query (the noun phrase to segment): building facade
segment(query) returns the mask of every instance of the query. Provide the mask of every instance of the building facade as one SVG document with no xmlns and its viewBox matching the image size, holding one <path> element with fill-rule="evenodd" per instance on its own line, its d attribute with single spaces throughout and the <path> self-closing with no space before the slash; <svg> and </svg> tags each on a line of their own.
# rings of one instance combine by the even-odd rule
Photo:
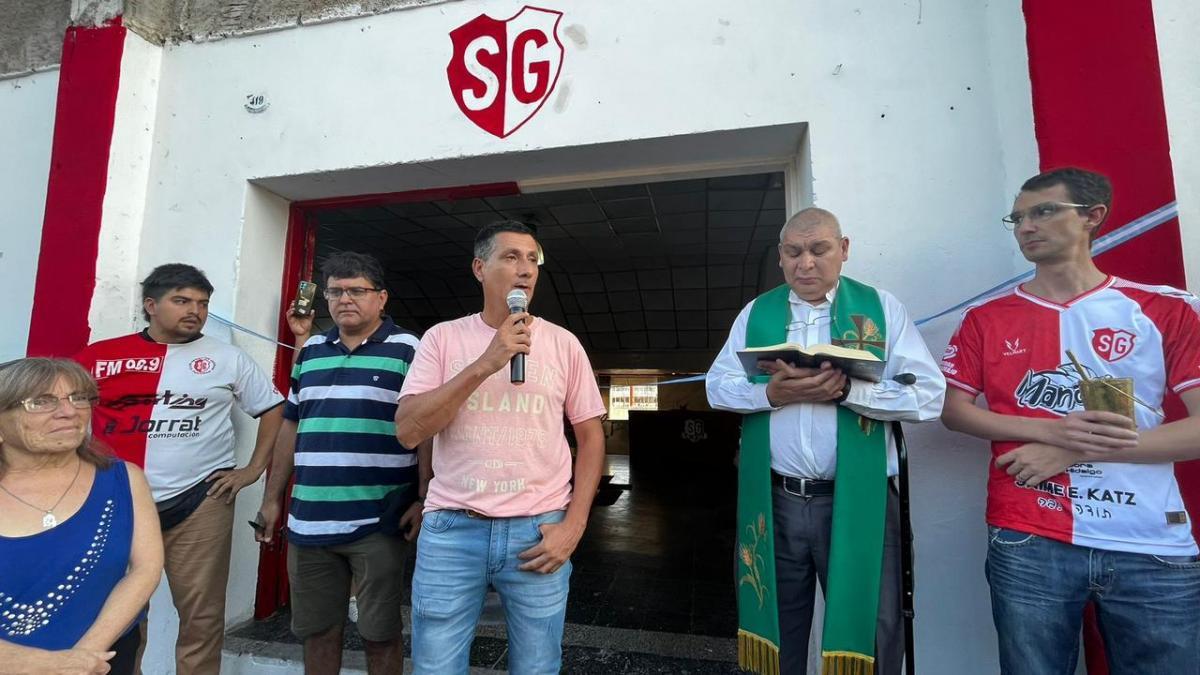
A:
<svg viewBox="0 0 1200 675">
<path fill-rule="evenodd" d="M 523 3 L 494 0 L 283 0 L 242 3 L 98 0 L 40 3 L 0 0 L 0 95 L 0 204 L 6 205 L 0 254 L 3 313 L 14 323 L 0 338 L 0 359 L 28 354 L 68 354 L 88 342 L 141 328 L 137 281 L 159 263 L 184 260 L 206 270 L 215 286 L 212 313 L 269 338 L 279 337 L 282 296 L 311 268 L 315 237 L 338 222 L 332 211 L 402 202 L 441 203 L 646 185 L 713 178 L 772 175 L 766 201 L 747 207 L 741 234 L 722 240 L 709 207 L 707 235 L 621 219 L 601 203 L 602 217 L 566 216 L 545 202 L 560 232 L 600 262 L 637 255 L 642 235 L 672 279 L 687 278 L 681 269 L 706 269 L 708 305 L 693 308 L 676 293 L 672 311 L 708 313 L 697 329 L 675 322 L 676 342 L 625 345 L 620 321 L 598 330 L 565 300 L 556 311 L 595 333 L 593 363 L 695 373 L 695 362 L 671 361 L 690 344 L 703 354 L 728 309 L 711 300 L 720 275 L 742 273 L 738 302 L 774 264 L 748 255 L 766 250 L 783 214 L 813 204 L 837 212 L 853 243 L 847 273 L 896 292 L 917 318 L 933 353 L 941 353 L 965 303 L 1029 270 L 1000 221 L 1022 180 L 1043 168 L 1076 163 L 1111 175 L 1117 196 L 1099 264 L 1138 281 L 1196 287 L 1200 272 L 1200 81 L 1200 56 L 1190 43 L 1200 23 L 1200 7 L 1187 0 L 1131 0 L 1122 3 L 925 0 L 853 4 L 795 0 Z M 983 509 L 987 456 L 985 445 L 930 424 L 911 433 L 918 564 L 918 647 L 923 673 L 978 672 L 996 659 L 983 562 Z M 259 551 L 246 531 L 237 537 L 227 606 L 230 624 L 250 618 L 261 587 Z M 170 603 L 159 590 L 147 664 L 169 664 Z M 236 330 L 228 335 L 269 369 L 288 356 L 270 341 Z M 253 516 L 260 485 L 239 500 L 239 523 Z M 449 300 L 427 291 L 422 299 L 435 305 Z"/>
</svg>

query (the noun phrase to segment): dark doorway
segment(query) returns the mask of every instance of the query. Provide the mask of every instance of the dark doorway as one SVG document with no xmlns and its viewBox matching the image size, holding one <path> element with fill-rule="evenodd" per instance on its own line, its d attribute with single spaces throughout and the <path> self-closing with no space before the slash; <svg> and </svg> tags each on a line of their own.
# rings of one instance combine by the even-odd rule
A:
<svg viewBox="0 0 1200 675">
<path fill-rule="evenodd" d="M 708 368 L 740 308 L 763 289 L 781 282 L 775 247 L 786 214 L 782 172 L 775 172 L 529 193 L 420 201 L 355 203 L 314 209 L 306 215 L 310 231 L 308 260 L 317 267 L 332 252 L 350 250 L 375 254 L 387 269 L 388 312 L 398 324 L 422 333 L 435 323 L 481 310 L 480 288 L 470 272 L 473 237 L 480 226 L 504 217 L 535 225 L 546 256 L 532 305 L 533 313 L 571 329 L 586 347 L 606 399 L 613 383 L 642 382 L 657 386 L 657 410 L 638 410 L 604 423 L 609 443 L 608 472 L 585 537 L 575 555 L 564 659 L 566 672 L 735 672 L 733 557 L 736 475 L 733 464 L 740 416 L 708 410 L 699 376 Z M 503 668 L 503 635 L 484 626 L 477 637 L 473 665 Z M 318 326 L 331 326 L 324 303 L 319 303 Z"/>
<path fill-rule="evenodd" d="M 389 312 L 399 324 L 421 331 L 440 321 L 480 310 L 480 288 L 470 272 L 471 244 L 478 228 L 499 218 L 512 218 L 534 225 L 545 250 L 545 262 L 533 304 L 537 314 L 568 328 L 581 339 L 597 370 L 641 368 L 663 371 L 703 372 L 723 342 L 736 312 L 764 286 L 781 280 L 774 248 L 784 219 L 783 173 L 756 174 L 488 197 L 328 209 L 315 214 L 317 266 L 331 252 L 342 250 L 368 251 L 383 260 L 388 273 Z"/>
</svg>

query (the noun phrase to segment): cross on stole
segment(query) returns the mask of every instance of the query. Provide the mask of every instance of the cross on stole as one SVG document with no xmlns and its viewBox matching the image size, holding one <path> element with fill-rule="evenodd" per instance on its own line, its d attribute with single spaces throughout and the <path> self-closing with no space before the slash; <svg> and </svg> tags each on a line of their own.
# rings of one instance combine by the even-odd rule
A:
<svg viewBox="0 0 1200 675">
<path fill-rule="evenodd" d="M 860 314 L 852 314 L 850 318 L 857 330 L 843 332 L 842 337 L 830 340 L 836 345 L 863 350 L 867 347 L 874 347 L 882 351 L 886 351 L 886 342 L 881 339 L 882 337 L 877 326 L 870 318 Z"/>
</svg>

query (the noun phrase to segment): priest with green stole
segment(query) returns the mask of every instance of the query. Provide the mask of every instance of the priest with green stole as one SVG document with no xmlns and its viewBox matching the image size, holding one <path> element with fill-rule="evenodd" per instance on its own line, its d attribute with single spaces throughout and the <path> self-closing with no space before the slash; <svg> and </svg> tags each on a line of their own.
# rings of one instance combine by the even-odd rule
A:
<svg viewBox="0 0 1200 675">
<path fill-rule="evenodd" d="M 740 666 L 757 673 L 795 675 L 809 672 L 809 643 L 817 581 L 825 597 L 824 627 L 820 639 L 820 673 L 843 675 L 900 674 L 904 645 L 900 605 L 900 547 L 898 501 L 892 478 L 897 472 L 897 456 L 889 421 L 922 422 L 939 418 L 946 382 L 902 304 L 892 294 L 840 274 L 851 244 L 832 212 L 808 207 L 791 217 L 780 231 L 779 258 L 786 284 L 762 293 L 742 309 L 706 377 L 707 396 L 712 407 L 744 414 L 740 453 L 736 551 L 739 622 L 738 642 Z M 806 346 L 829 344 L 869 351 L 887 363 L 881 383 L 850 378 L 827 362 L 816 368 L 794 367 L 782 361 L 759 362 L 760 371 L 748 376 L 736 352 L 787 342 Z M 905 385 L 892 378 L 910 373 L 916 381 Z"/>
</svg>

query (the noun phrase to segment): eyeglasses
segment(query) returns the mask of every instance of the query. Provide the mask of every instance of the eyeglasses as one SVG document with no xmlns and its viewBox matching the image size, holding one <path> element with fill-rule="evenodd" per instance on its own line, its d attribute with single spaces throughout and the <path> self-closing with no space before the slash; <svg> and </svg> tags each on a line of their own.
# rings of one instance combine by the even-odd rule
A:
<svg viewBox="0 0 1200 675">
<path fill-rule="evenodd" d="M 338 301 L 344 293 L 349 296 L 352 300 L 358 300 L 363 298 L 369 293 L 382 291 L 382 288 L 352 287 L 345 288 L 329 287 L 324 290 L 323 294 L 326 299 L 330 301 Z"/>
<path fill-rule="evenodd" d="M 57 410 L 61 401 L 66 401 L 73 407 L 77 409 L 89 409 L 97 402 L 98 398 L 79 393 L 74 393 L 64 397 L 59 397 L 51 395 L 45 395 L 23 399 L 19 402 L 27 412 L 38 414 L 50 413 Z"/>
<path fill-rule="evenodd" d="M 1015 211 L 1001 218 L 1007 229 L 1012 230 L 1020 226 L 1027 217 L 1033 222 L 1042 222 L 1052 217 L 1060 211 L 1066 208 L 1079 208 L 1084 209 L 1091 208 L 1091 206 L 1082 204 L 1059 202 L 1045 202 L 1031 207 L 1023 211 Z"/>
</svg>

